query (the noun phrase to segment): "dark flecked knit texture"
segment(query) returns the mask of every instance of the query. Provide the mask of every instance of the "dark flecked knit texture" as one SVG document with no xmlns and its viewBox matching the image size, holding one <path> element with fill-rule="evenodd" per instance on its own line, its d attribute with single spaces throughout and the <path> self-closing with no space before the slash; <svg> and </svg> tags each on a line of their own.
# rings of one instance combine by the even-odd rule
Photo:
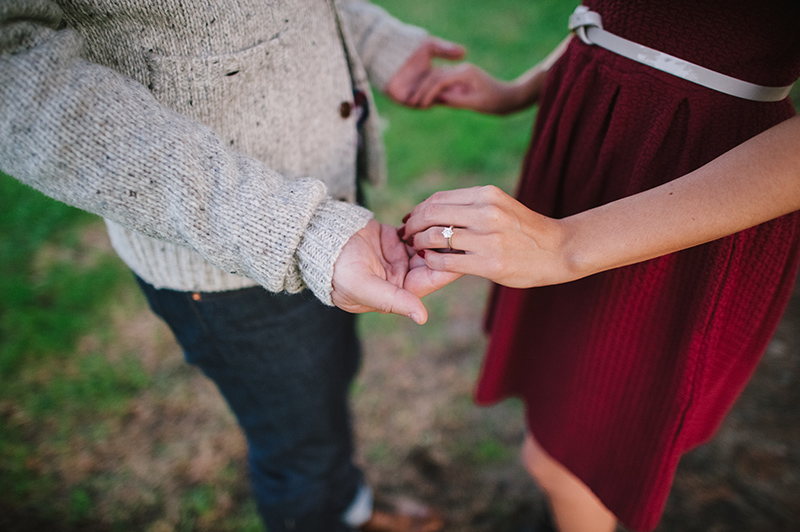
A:
<svg viewBox="0 0 800 532">
<path fill-rule="evenodd" d="M 341 116 L 340 105 L 352 100 L 354 86 L 371 96 L 367 77 L 380 89 L 419 45 L 426 32 L 401 23 L 376 6 L 356 0 L 213 0 L 163 0 L 154 4 L 128 0 L 73 2 L 42 0 L 2 0 L 0 12 L 0 169 L 52 197 L 106 218 L 113 246 L 132 270 L 153 286 L 178 290 L 220 291 L 260 284 L 271 291 L 295 292 L 308 288 L 329 305 L 333 265 L 346 241 L 371 219 L 371 213 L 355 205 L 357 160 L 365 160 L 362 177 L 380 183 L 385 173 L 379 121 L 374 108 L 362 129 L 360 150 L 356 115 Z"/>
</svg>

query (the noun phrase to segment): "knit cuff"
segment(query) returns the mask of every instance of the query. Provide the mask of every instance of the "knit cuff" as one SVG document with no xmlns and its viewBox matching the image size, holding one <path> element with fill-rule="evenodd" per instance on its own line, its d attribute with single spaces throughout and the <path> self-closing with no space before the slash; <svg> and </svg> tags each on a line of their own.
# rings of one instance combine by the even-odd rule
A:
<svg viewBox="0 0 800 532">
<path fill-rule="evenodd" d="M 372 217 L 372 213 L 368 210 L 358 206 L 334 200 L 325 200 L 319 205 L 306 230 L 296 255 L 303 281 L 319 300 L 329 306 L 333 306 L 331 296 L 334 265 L 344 245 L 355 233 L 365 227 Z"/>
</svg>

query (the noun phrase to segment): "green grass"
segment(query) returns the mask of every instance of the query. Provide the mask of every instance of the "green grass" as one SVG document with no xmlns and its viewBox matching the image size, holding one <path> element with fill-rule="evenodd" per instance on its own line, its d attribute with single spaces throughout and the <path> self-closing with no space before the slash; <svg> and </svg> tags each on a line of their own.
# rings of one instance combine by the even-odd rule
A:
<svg viewBox="0 0 800 532">
<path fill-rule="evenodd" d="M 29 506 L 42 516 L 55 513 L 70 522 L 87 519 L 91 506 L 89 493 L 81 488 L 63 490 L 55 477 L 35 474 L 37 449 L 44 445 L 55 452 L 67 445 L 68 440 L 83 432 L 86 437 L 103 438 L 107 431 L 106 418 L 122 411 L 126 401 L 147 385 L 148 378 L 135 358 L 125 358 L 115 363 L 99 352 L 76 353 L 77 342 L 88 333 L 101 334 L 110 324 L 104 317 L 119 285 L 129 276 L 116 258 L 106 252 L 88 249 L 81 239 L 83 233 L 97 218 L 50 199 L 5 175 L 0 175 L 0 349 L 0 504 Z"/>
<path fill-rule="evenodd" d="M 73 266 L 67 261 L 54 260 L 37 268 L 35 257 L 45 245 L 54 244 L 68 249 L 76 247 L 79 230 L 91 220 L 91 216 L 51 200 L 4 175 L 0 175 L 0 257 L 0 292 L 2 298 L 0 316 L 0 377 L 7 377 L 17 369 L 23 357 L 28 359 L 52 356 L 56 353 L 69 353 L 78 334 L 87 327 L 89 318 L 87 311 L 94 305 L 101 303 L 108 288 L 109 268 L 102 264 L 97 270 L 99 285 L 95 285 L 86 274 Z"/>
</svg>

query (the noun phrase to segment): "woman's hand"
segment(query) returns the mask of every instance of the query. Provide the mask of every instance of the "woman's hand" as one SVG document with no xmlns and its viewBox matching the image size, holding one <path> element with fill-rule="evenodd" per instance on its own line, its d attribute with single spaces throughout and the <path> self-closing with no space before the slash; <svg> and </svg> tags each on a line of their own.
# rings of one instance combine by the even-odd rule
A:
<svg viewBox="0 0 800 532">
<path fill-rule="evenodd" d="M 409 100 L 414 107 L 427 108 L 435 104 L 441 104 L 456 108 L 468 109 L 478 112 L 492 114 L 508 114 L 521 108 L 520 102 L 524 99 L 521 86 L 514 83 L 504 82 L 496 79 L 475 65 L 468 63 L 464 63 L 454 66 L 440 69 L 423 80 Z"/>
<path fill-rule="evenodd" d="M 769 129 L 692 172 L 660 186 L 557 220 L 542 216 L 530 210 L 494 187 L 482 187 L 437 193 L 413 209 L 404 228 L 404 239 L 408 243 L 413 236 L 413 248 L 423 251 L 428 268 L 482 276 L 504 285 L 515 287 L 531 287 L 570 281 L 596 273 L 640 262 L 712 241 L 800 209 L 800 116 L 795 116 Z M 441 253 L 433 250 L 448 247 L 441 230 L 454 225 L 451 246 L 464 254 Z"/>
<path fill-rule="evenodd" d="M 409 104 L 414 107 L 425 108 L 438 104 L 490 114 L 504 115 L 521 110 L 537 102 L 541 93 L 546 72 L 539 70 L 527 73 L 513 82 L 500 81 L 473 64 L 464 63 L 454 66 L 440 68 L 425 78 L 416 88 L 409 100 Z"/>
<path fill-rule="evenodd" d="M 468 63 L 434 69 L 418 82 L 408 97 L 407 104 L 413 107 L 426 108 L 439 104 L 457 108 L 468 109 L 482 113 L 503 115 L 522 110 L 538 103 L 543 90 L 548 71 L 563 53 L 571 38 L 571 34 L 559 44 L 546 58 L 513 81 L 507 82 L 498 80 L 476 66 Z"/>
<path fill-rule="evenodd" d="M 543 216 L 529 209 L 496 187 L 485 186 L 436 193 L 416 207 L 407 218 L 404 228 L 404 238 L 422 255 L 429 269 L 481 276 L 503 285 L 518 288 L 548 285 L 577 279 L 581 276 L 572 265 L 567 249 L 568 236 L 565 227 L 560 221 Z M 447 252 L 448 244 L 441 230 L 452 225 L 454 229 L 450 242 L 454 252 Z"/>
</svg>

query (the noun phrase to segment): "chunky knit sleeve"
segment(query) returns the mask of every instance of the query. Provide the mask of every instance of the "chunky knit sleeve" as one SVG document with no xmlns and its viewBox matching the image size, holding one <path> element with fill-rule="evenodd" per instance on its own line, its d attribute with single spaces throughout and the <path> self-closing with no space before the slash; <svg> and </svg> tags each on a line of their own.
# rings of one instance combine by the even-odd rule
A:
<svg viewBox="0 0 800 532">
<path fill-rule="evenodd" d="M 53 2 L 42 0 L 2 0 L 0 7 L 0 169 L 57 200 L 96 214 L 135 231 L 192 249 L 221 269 L 249 277 L 271 291 L 297 291 L 307 286 L 324 302 L 329 305 L 333 265 L 345 242 L 368 222 L 372 213 L 359 207 L 330 200 L 322 182 L 312 179 L 288 180 L 259 162 L 230 149 L 208 128 L 159 104 L 144 86 L 110 69 L 82 60 L 82 41 L 75 31 L 60 28 L 61 14 Z"/>
<path fill-rule="evenodd" d="M 360 59 L 363 63 L 372 84 L 379 90 L 383 91 L 391 78 L 419 46 L 427 36 L 427 32 L 420 28 L 402 23 L 391 16 L 382 8 L 360 0 L 342 0 L 343 20 L 353 38 L 353 42 Z"/>
</svg>

